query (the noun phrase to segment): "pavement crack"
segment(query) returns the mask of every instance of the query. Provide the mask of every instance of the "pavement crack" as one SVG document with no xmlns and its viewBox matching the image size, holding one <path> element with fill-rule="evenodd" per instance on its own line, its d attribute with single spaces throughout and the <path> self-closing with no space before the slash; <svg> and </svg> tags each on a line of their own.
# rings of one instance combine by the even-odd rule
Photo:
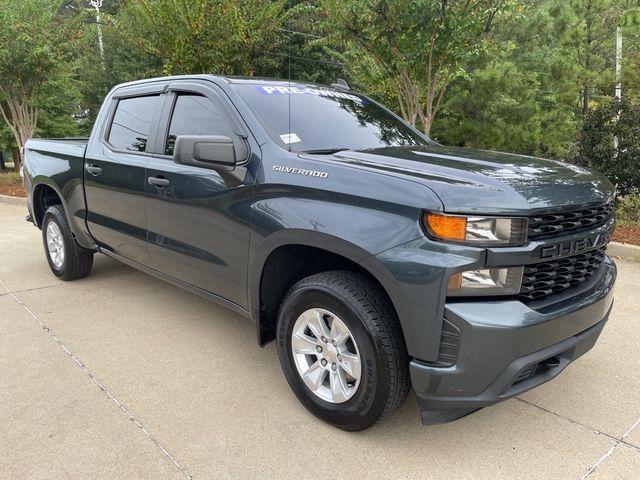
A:
<svg viewBox="0 0 640 480">
<path fill-rule="evenodd" d="M 555 416 L 563 419 L 575 425 L 579 426 L 592 432 L 601 435 L 608 437 L 615 441 L 621 441 L 617 437 L 598 430 L 597 429 L 581 423 L 572 419 L 547 409 L 543 407 L 530 402 L 519 397 L 514 397 L 519 401 L 533 407 Z"/>
<path fill-rule="evenodd" d="M 564 416 L 540 406 L 525 400 L 519 397 L 514 397 L 521 402 L 555 416 L 586 429 L 594 433 L 605 436 L 614 441 L 614 443 L 608 451 L 587 469 L 587 470 L 580 480 L 586 480 L 604 460 L 611 456 L 617 447 L 622 444 L 640 452 L 640 447 L 637 446 L 630 443 L 625 440 L 638 425 L 640 425 L 640 418 L 619 438 L 583 424 Z"/>
<path fill-rule="evenodd" d="M 62 284 L 54 284 L 37 287 L 25 289 L 23 290 L 18 290 L 14 292 L 9 290 L 9 289 L 4 282 L 2 282 L 4 286 L 7 291 L 6 293 L 0 293 L 0 297 L 3 296 L 11 296 L 12 293 L 20 293 L 29 292 L 50 288 L 59 286 Z"/>
<path fill-rule="evenodd" d="M 620 439 L 617 439 L 615 444 L 601 457 L 593 464 L 592 464 L 581 478 L 581 480 L 587 479 L 596 469 L 601 463 L 612 455 L 615 450 L 620 444 L 624 444 L 628 446 L 634 446 L 625 441 L 625 440 L 638 425 L 640 425 L 640 418 L 638 418 L 634 424 L 624 433 Z"/>
<path fill-rule="evenodd" d="M 160 441 L 153 436 L 148 430 L 117 397 L 110 392 L 108 388 L 99 381 L 96 377 L 76 355 L 72 351 L 68 349 L 48 326 L 24 303 L 16 296 L 1 279 L 0 283 L 4 288 L 9 296 L 13 298 L 36 322 L 47 334 L 74 362 L 94 383 L 108 398 L 114 402 L 117 406 L 128 418 L 162 453 L 185 477 L 188 480 L 192 480 L 192 475 L 188 473 L 177 460 L 174 456 L 170 454 Z M 39 288 L 34 288 L 33 291 Z"/>
</svg>

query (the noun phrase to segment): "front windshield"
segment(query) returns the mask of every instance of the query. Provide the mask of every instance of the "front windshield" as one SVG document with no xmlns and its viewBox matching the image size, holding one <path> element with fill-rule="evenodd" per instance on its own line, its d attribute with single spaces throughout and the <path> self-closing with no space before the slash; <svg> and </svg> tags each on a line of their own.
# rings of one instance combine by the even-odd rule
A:
<svg viewBox="0 0 640 480">
<path fill-rule="evenodd" d="M 336 150 L 345 149 L 358 150 L 393 146 L 422 145 L 428 143 L 424 138 L 378 105 L 365 97 L 349 92 L 314 86 L 299 84 L 249 83 L 237 83 L 231 85 L 255 113 L 274 140 L 283 147 L 298 152 L 329 153 Z"/>
</svg>

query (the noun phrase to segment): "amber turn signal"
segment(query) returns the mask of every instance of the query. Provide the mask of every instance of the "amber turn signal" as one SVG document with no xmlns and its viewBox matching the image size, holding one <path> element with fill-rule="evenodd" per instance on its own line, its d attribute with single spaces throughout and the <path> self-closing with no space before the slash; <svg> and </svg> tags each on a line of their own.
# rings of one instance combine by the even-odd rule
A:
<svg viewBox="0 0 640 480">
<path fill-rule="evenodd" d="M 450 276 L 448 282 L 448 290 L 450 291 L 460 289 L 462 285 L 462 273 L 458 273 Z"/>
<path fill-rule="evenodd" d="M 429 233 L 435 237 L 444 240 L 455 240 L 462 241 L 466 238 L 467 221 L 467 217 L 457 216 L 442 215 L 434 213 L 424 213 L 424 223 Z"/>
</svg>

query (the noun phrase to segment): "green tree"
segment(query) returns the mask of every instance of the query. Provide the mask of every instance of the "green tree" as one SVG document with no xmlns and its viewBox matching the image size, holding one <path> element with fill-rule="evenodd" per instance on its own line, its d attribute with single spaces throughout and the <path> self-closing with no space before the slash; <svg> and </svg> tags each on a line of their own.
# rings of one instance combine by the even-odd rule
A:
<svg viewBox="0 0 640 480">
<path fill-rule="evenodd" d="M 572 0 L 566 4 L 558 3 L 555 9 L 556 18 L 560 19 L 566 29 L 566 34 L 563 39 L 563 47 L 572 54 L 577 82 L 581 89 L 581 102 L 584 115 L 589 111 L 591 99 L 594 90 L 599 91 L 606 85 L 612 85 L 615 73 L 612 64 L 612 60 L 615 56 L 615 33 L 619 22 L 620 12 L 618 8 L 619 2 L 610 0 Z"/>
<path fill-rule="evenodd" d="M 208 73 L 252 75 L 257 71 L 275 68 L 279 62 L 275 56 L 267 54 L 275 45 L 279 45 L 283 36 L 282 31 L 292 10 L 286 10 L 286 0 L 136 0 L 126 2 L 125 9 L 119 20 L 139 46 L 162 62 L 162 69 L 165 74 Z"/>
<path fill-rule="evenodd" d="M 633 67 L 637 64 L 638 32 L 635 15 L 624 15 L 629 11 L 640 6 L 639 0 L 572 0 L 568 2 L 557 2 L 547 0 L 541 3 L 542 7 L 550 11 L 556 31 L 556 42 L 569 61 L 566 74 L 575 80 L 577 108 L 581 109 L 582 114 L 586 114 L 592 106 L 613 96 L 615 76 L 616 30 L 622 23 L 628 23 L 625 33 L 625 48 L 630 55 L 623 54 L 623 79 L 626 85 L 637 88 L 639 82 L 637 72 Z"/>
<path fill-rule="evenodd" d="M 322 0 L 291 0 L 286 3 L 287 15 L 286 23 L 279 30 L 275 43 L 263 55 L 273 58 L 272 69 L 261 69 L 256 71 L 256 75 L 283 78 L 289 78 L 297 80 L 329 84 L 335 82 L 337 78 L 349 78 L 351 72 L 346 66 L 346 59 L 339 45 L 334 45 L 327 41 L 334 26 L 328 23 L 326 14 L 321 6 Z"/>
<path fill-rule="evenodd" d="M 615 29 L 621 13 L 638 0 L 583 2 L 558 2 L 554 0 L 530 0 L 520 6 L 511 21 L 497 23 L 494 29 L 491 46 L 469 64 L 466 76 L 455 79 L 450 86 L 439 121 L 433 132 L 433 137 L 445 143 L 506 150 L 520 153 L 565 158 L 574 141 L 583 119 L 586 91 L 590 108 L 609 101 L 614 94 L 615 72 L 614 64 L 615 46 Z M 630 98 L 638 97 L 640 78 L 637 73 L 640 62 L 640 45 L 637 29 L 630 20 L 624 32 L 624 48 L 622 66 L 623 93 Z M 585 51 L 586 31 L 591 31 L 590 49 Z M 593 11 L 606 12 L 596 18 Z M 587 30 L 587 18 L 591 24 Z"/>
<path fill-rule="evenodd" d="M 353 48 L 374 59 L 384 70 L 394 90 L 401 115 L 412 125 L 420 124 L 425 133 L 429 134 L 450 82 L 457 77 L 465 75 L 465 70 L 471 60 L 486 49 L 494 20 L 507 16 L 516 3 L 509 0 L 469 0 L 452 2 L 445 0 L 414 0 L 410 2 L 395 0 L 361 0 L 346 2 L 339 0 L 326 0 L 325 4 L 329 15 L 329 21 L 336 25 L 336 33 Z"/>
<path fill-rule="evenodd" d="M 640 105 L 634 105 L 624 99 L 620 101 L 614 100 L 591 110 L 584 120 L 572 158 L 575 163 L 592 168 L 603 173 L 615 182 L 619 193 L 624 194 L 640 192 L 640 127 Z M 614 148 L 614 138 L 618 138 L 618 148 Z"/>
<path fill-rule="evenodd" d="M 79 75 L 79 87 L 82 97 L 81 101 L 80 126 L 83 133 L 88 134 L 94 122 L 105 96 L 111 88 L 120 83 L 162 75 L 162 60 L 151 55 L 137 44 L 123 27 L 121 20 L 125 14 L 118 12 L 112 4 L 110 13 L 102 12 L 101 17 L 101 25 L 105 57 L 101 57 L 98 42 L 98 32 L 93 11 L 85 12 L 84 17 L 89 19 L 84 26 L 84 32 L 83 41 L 78 51 Z"/>
<path fill-rule="evenodd" d="M 570 53 L 560 45 L 558 39 L 565 33 L 557 26 L 553 10 L 555 3 L 544 0 L 520 6 L 512 21 L 497 24 L 489 48 L 470 62 L 466 75 L 453 81 L 442 109 L 442 114 L 433 132 L 434 138 L 448 144 L 503 150 L 532 155 L 541 155 L 556 158 L 563 158 L 574 139 L 576 129 L 581 117 L 581 111 L 575 106 L 579 91 Z"/>
<path fill-rule="evenodd" d="M 3 0 L 0 4 L 0 80 L 0 113 L 5 123 L 10 129 L 18 147 L 23 147 L 27 139 L 33 136 L 39 121 L 43 98 L 48 96 L 52 101 L 52 86 L 69 78 L 69 72 L 73 67 L 73 63 L 67 56 L 64 47 L 73 40 L 71 25 L 57 15 L 61 4 L 61 0 Z"/>
<path fill-rule="evenodd" d="M 623 38 L 622 81 L 623 92 L 627 98 L 632 99 L 636 101 L 640 100 L 640 75 L 637 74 L 640 72 L 640 1 L 636 0 L 635 4 L 635 8 L 623 9 L 621 20 L 621 30 Z"/>
<path fill-rule="evenodd" d="M 15 141 L 12 133 L 8 126 L 0 119 L 0 153 L 2 156 L 0 163 L 0 173 L 7 168 L 7 164 L 13 157 L 17 152 L 15 152 L 16 149 L 14 143 Z"/>
</svg>

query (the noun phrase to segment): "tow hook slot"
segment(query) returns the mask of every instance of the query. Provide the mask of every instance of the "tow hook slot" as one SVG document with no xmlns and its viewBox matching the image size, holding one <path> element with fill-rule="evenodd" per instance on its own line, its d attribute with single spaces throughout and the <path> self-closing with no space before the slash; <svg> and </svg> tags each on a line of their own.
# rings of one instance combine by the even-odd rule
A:
<svg viewBox="0 0 640 480">
<path fill-rule="evenodd" d="M 544 366 L 548 368 L 555 368 L 559 366 L 560 364 L 560 360 L 558 357 L 554 356 L 555 357 L 551 357 L 544 361 Z"/>
</svg>

